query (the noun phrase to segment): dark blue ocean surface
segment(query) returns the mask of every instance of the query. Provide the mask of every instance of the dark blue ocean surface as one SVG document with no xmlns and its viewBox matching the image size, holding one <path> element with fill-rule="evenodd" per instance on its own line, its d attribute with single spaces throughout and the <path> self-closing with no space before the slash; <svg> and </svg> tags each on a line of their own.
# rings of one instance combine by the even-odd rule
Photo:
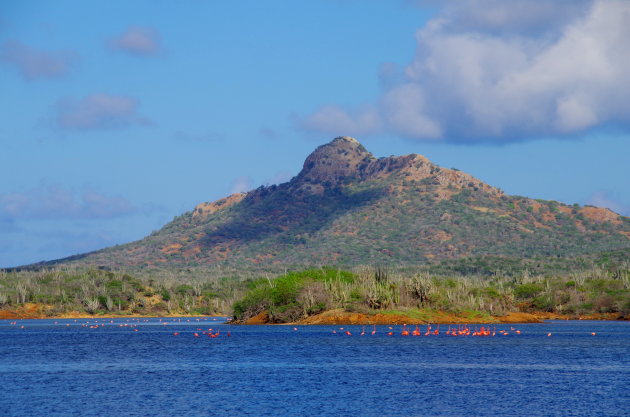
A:
<svg viewBox="0 0 630 417">
<path fill-rule="evenodd" d="M 550 322 L 542 324 L 496 326 L 510 333 L 491 337 L 454 337 L 445 335 L 446 325 L 438 336 L 402 337 L 399 326 L 393 326 L 391 337 L 387 326 L 378 326 L 375 336 L 368 325 L 365 336 L 359 336 L 363 326 L 307 326 L 230 326 L 213 319 L 139 319 L 79 320 L 46 320 L 0 321 L 0 416 L 203 416 L 207 415 L 266 416 L 630 416 L 630 322 Z M 218 337 L 207 337 L 209 327 Z M 510 330 L 511 326 L 521 331 L 520 335 Z"/>
</svg>

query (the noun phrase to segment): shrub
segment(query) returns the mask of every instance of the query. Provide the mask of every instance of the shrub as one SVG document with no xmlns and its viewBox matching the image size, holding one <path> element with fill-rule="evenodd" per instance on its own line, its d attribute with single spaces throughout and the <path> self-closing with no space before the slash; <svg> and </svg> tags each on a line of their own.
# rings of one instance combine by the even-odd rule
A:
<svg viewBox="0 0 630 417">
<path fill-rule="evenodd" d="M 121 280 L 111 280 L 105 285 L 108 290 L 115 290 L 122 291 L 122 286 L 123 284 Z"/>
<path fill-rule="evenodd" d="M 514 290 L 514 294 L 516 298 L 521 299 L 533 298 L 534 297 L 541 292 L 542 292 L 543 288 L 536 284 L 530 283 L 528 284 L 524 284 L 517 286 Z"/>
<path fill-rule="evenodd" d="M 534 298 L 532 305 L 536 310 L 550 312 L 554 311 L 555 304 L 553 298 L 548 295 L 545 295 Z"/>
<path fill-rule="evenodd" d="M 501 296 L 501 295 L 497 289 L 490 287 L 488 287 L 483 290 L 483 291 L 486 296 L 493 298 L 500 298 Z"/>
</svg>

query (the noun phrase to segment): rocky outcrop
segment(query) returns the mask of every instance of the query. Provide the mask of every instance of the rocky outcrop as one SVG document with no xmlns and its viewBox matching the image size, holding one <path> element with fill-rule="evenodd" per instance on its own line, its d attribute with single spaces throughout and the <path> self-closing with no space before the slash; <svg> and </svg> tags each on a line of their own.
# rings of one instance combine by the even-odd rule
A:
<svg viewBox="0 0 630 417">
<path fill-rule="evenodd" d="M 356 139 L 344 136 L 336 138 L 331 142 L 318 148 L 308 156 L 304 163 L 303 169 L 294 180 L 296 182 L 306 182 L 314 184 L 318 184 L 335 185 L 349 178 L 358 178 L 367 165 L 376 159 L 373 155 L 364 148 Z"/>
</svg>

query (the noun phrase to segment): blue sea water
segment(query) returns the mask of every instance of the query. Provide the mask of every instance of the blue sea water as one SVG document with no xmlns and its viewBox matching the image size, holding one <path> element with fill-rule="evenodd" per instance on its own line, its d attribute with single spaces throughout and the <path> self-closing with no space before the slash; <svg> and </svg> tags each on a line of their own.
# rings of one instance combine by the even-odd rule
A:
<svg viewBox="0 0 630 417">
<path fill-rule="evenodd" d="M 44 320 L 0 321 L 0 416 L 396 416 L 630 416 L 630 322 L 555 321 L 538 324 L 496 326 L 498 330 L 506 329 L 510 335 L 490 337 L 454 337 L 445 335 L 443 325 L 439 336 L 402 337 L 399 326 L 376 326 L 377 334 L 371 335 L 372 327 L 367 326 L 365 336 L 359 336 L 363 326 L 268 326 L 229 326 L 216 319 L 172 319 Z M 221 333 L 214 339 L 202 333 L 210 328 Z M 521 331 L 520 335 L 510 330 L 511 326 Z"/>
</svg>

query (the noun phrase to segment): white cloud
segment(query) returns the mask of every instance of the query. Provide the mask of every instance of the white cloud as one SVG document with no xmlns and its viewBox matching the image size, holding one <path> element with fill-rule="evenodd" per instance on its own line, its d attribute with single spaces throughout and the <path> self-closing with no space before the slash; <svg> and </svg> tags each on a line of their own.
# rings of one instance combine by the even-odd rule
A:
<svg viewBox="0 0 630 417">
<path fill-rule="evenodd" d="M 583 100 L 575 96 L 559 98 L 557 105 L 557 113 L 556 126 L 559 131 L 564 132 L 569 132 L 582 129 L 597 124 L 598 118 L 593 109 Z"/>
<path fill-rule="evenodd" d="M 76 52 L 68 50 L 50 51 L 46 51 L 35 48 L 16 40 L 9 40 L 0 45 L 0 62 L 10 65 L 15 67 L 26 80 L 34 80 L 40 78 L 58 78 L 67 74 L 70 70 L 79 60 L 79 56 Z"/>
<path fill-rule="evenodd" d="M 151 125 L 151 120 L 143 116 L 138 113 L 139 101 L 131 97 L 113 95 L 102 93 L 96 93 L 79 100 L 67 98 L 57 103 L 57 124 L 60 128 L 74 130 L 86 130 L 115 129 L 129 127 L 135 125 Z"/>
<path fill-rule="evenodd" d="M 382 99 L 381 107 L 384 118 L 391 130 L 403 136 L 412 137 L 421 137 L 429 139 L 438 138 L 442 136 L 442 130 L 438 124 L 427 115 L 426 108 L 425 95 L 422 89 L 416 84 L 409 83 L 398 86 L 388 91 Z"/>
<path fill-rule="evenodd" d="M 442 12 L 442 16 L 449 31 L 454 32 L 476 32 L 500 35 L 516 34 L 541 37 L 552 35 L 568 23 L 584 15 L 592 0 L 565 0 L 543 1 L 521 0 L 447 0 L 442 2 L 445 6 Z"/>
<path fill-rule="evenodd" d="M 461 0 L 447 2 L 441 13 L 416 32 L 417 47 L 415 57 L 401 73 L 402 81 L 385 83 L 384 90 L 368 113 L 360 112 L 351 113 L 339 106 L 329 105 L 306 117 L 300 126 L 306 129 L 336 134 L 392 133 L 414 139 L 438 139 L 458 142 L 491 141 L 500 142 L 556 135 L 572 135 L 609 123 L 623 126 L 630 124 L 630 108 L 626 105 L 630 98 L 630 54 L 626 53 L 630 32 L 630 1 L 614 0 L 541 2 L 536 0 Z M 379 72 L 388 80 L 395 79 L 390 64 Z"/>
<path fill-rule="evenodd" d="M 150 56 L 155 55 L 162 51 L 161 42 L 161 38 L 159 34 L 155 29 L 147 27 L 130 26 L 125 32 L 109 41 L 108 44 L 111 49 L 118 50 L 136 56 Z"/>
</svg>

